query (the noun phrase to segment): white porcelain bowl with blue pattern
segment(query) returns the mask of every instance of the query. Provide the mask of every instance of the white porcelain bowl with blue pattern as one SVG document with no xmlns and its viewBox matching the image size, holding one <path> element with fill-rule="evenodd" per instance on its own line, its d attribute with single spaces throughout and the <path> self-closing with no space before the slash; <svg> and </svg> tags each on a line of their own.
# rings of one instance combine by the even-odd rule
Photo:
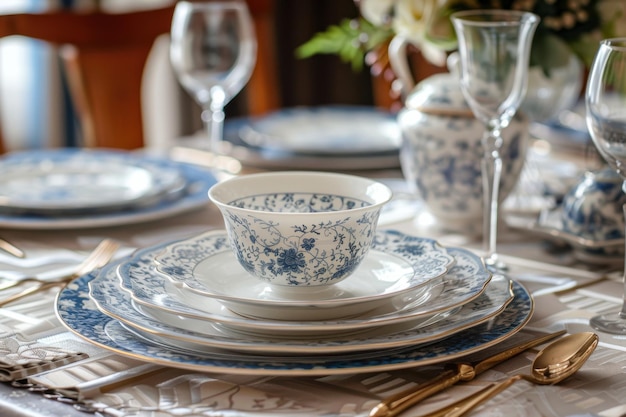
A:
<svg viewBox="0 0 626 417">
<path fill-rule="evenodd" d="M 281 288 L 309 288 L 334 284 L 343 280 L 353 273 L 368 253 L 374 238 L 381 209 L 392 198 L 392 192 L 386 185 L 370 179 L 352 175 L 322 172 L 285 171 L 238 176 L 218 183 L 209 190 L 209 197 L 217 206 L 223 215 L 231 246 L 240 265 L 248 272 L 263 281 Z"/>
</svg>

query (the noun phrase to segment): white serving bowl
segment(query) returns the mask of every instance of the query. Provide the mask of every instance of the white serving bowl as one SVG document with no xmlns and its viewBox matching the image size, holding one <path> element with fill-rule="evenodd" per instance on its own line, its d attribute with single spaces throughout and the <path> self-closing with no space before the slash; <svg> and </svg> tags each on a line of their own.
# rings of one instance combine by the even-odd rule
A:
<svg viewBox="0 0 626 417">
<path fill-rule="evenodd" d="M 351 175 L 321 172 L 287 171 L 246 175 L 232 178 L 214 185 L 209 191 L 209 197 L 217 206 L 223 215 L 231 246 L 239 262 L 246 271 L 265 282 L 282 288 L 309 288 L 337 283 L 348 277 L 359 265 L 370 249 L 376 230 L 379 215 L 383 205 L 391 199 L 392 193 L 388 187 L 374 180 Z"/>
</svg>

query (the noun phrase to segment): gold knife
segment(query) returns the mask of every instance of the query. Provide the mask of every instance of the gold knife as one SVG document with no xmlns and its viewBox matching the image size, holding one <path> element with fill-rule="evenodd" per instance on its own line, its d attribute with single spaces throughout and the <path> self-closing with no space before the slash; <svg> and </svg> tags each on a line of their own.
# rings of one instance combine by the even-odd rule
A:
<svg viewBox="0 0 626 417">
<path fill-rule="evenodd" d="M 564 334 L 566 330 L 562 330 L 548 334 L 541 334 L 530 339 L 526 337 L 520 342 L 503 350 L 496 354 L 480 360 L 455 363 L 445 368 L 448 368 L 434 379 L 391 396 L 383 400 L 369 412 L 369 417 L 394 417 L 410 407 L 460 381 L 470 381 L 483 372 L 502 362 L 519 354 L 528 349 L 542 344 Z"/>
</svg>

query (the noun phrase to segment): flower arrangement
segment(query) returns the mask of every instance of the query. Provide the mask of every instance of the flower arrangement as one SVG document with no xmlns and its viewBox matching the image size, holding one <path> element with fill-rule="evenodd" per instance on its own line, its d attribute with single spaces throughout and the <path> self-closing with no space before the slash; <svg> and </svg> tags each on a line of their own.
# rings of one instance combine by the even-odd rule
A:
<svg viewBox="0 0 626 417">
<path fill-rule="evenodd" d="M 296 55 L 303 58 L 318 54 L 338 54 L 342 60 L 352 64 L 353 69 L 358 70 L 365 64 L 375 69 L 378 62 L 385 56 L 388 43 L 396 35 L 403 35 L 417 48 L 427 60 L 438 66 L 444 66 L 447 54 L 457 48 L 456 37 L 449 15 L 457 11 L 471 9 L 510 9 L 530 11 L 538 15 L 541 20 L 534 37 L 530 60 L 530 66 L 540 65 L 547 77 L 551 69 L 566 65 L 573 53 L 588 67 L 592 63 L 600 39 L 626 35 L 626 2 L 622 0 L 354 0 L 361 15 L 355 19 L 347 19 L 316 35 L 297 49 Z"/>
</svg>

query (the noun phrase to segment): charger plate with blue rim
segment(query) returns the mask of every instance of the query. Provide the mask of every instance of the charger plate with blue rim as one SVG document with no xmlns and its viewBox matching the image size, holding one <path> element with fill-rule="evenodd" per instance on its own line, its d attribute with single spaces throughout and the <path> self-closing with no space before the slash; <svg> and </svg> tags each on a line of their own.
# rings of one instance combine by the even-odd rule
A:
<svg viewBox="0 0 626 417">
<path fill-rule="evenodd" d="M 222 349 L 207 349 L 201 354 L 173 348 L 138 336 L 125 328 L 116 320 L 98 310 L 88 294 L 88 285 L 95 275 L 88 274 L 72 282 L 59 293 L 56 302 L 56 314 L 67 328 L 76 335 L 111 352 L 156 364 L 198 371 L 250 375 L 295 375 L 308 376 L 356 373 L 389 370 L 439 363 L 482 350 L 504 341 L 521 330 L 530 319 L 534 306 L 531 296 L 520 284 L 513 283 L 513 299 L 500 314 L 488 322 L 460 332 L 434 343 L 378 351 L 332 355 L 265 355 L 241 353 Z"/>
</svg>

